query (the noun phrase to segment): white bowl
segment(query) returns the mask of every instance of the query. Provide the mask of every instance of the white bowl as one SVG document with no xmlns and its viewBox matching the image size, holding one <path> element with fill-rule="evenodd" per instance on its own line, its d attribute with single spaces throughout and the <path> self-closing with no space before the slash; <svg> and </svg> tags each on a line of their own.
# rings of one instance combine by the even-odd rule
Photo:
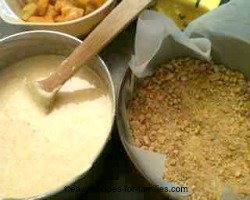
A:
<svg viewBox="0 0 250 200">
<path fill-rule="evenodd" d="M 108 0 L 99 8 L 93 12 L 87 15 L 77 19 L 71 21 L 54 23 L 27 22 L 23 21 L 20 16 L 21 12 L 21 6 L 18 0 L 0 0 L 0 16 L 2 20 L 9 24 L 15 25 L 22 26 L 27 29 L 36 30 L 50 30 L 59 31 L 70 34 L 76 36 L 85 35 L 91 31 L 111 10 L 115 4 L 116 0 Z"/>
</svg>

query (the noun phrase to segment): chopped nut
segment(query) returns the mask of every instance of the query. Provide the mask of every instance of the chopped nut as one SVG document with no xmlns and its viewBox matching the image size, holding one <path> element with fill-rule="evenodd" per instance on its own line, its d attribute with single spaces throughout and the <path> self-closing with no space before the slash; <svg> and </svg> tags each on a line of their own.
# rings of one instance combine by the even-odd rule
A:
<svg viewBox="0 0 250 200">
<path fill-rule="evenodd" d="M 237 178 L 241 176 L 241 172 L 240 171 L 236 171 L 235 173 L 235 177 L 237 177 Z"/>
<path fill-rule="evenodd" d="M 182 76 L 181 78 L 181 82 L 182 81 L 184 82 L 188 80 L 187 76 Z"/>
<path fill-rule="evenodd" d="M 178 150 L 174 150 L 173 153 L 177 155 L 179 152 Z"/>
<path fill-rule="evenodd" d="M 164 144 L 165 140 L 165 136 L 163 135 L 157 135 L 157 139 L 160 144 Z"/>
<path fill-rule="evenodd" d="M 150 144 L 150 140 L 149 140 L 148 136 L 144 136 L 143 139 L 145 145 L 148 146 Z"/>
<path fill-rule="evenodd" d="M 141 145 L 140 141 L 137 139 L 135 139 L 134 142 L 136 146 L 140 147 Z"/>
<path fill-rule="evenodd" d="M 166 77 L 165 80 L 171 80 L 174 76 L 174 74 L 170 72 L 169 72 Z"/>
<path fill-rule="evenodd" d="M 170 163 L 171 166 L 175 166 L 176 164 L 176 160 L 171 160 Z"/>
</svg>

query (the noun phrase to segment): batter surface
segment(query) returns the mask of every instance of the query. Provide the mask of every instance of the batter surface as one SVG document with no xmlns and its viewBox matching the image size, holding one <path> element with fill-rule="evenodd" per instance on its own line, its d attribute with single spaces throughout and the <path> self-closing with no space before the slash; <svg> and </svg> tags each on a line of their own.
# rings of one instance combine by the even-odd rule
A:
<svg viewBox="0 0 250 200">
<path fill-rule="evenodd" d="M 108 136 L 112 121 L 112 102 L 107 87 L 104 82 L 100 77 L 87 67 L 83 67 L 71 80 L 66 83 L 58 94 L 54 107 L 51 113 L 47 115 L 37 105 L 31 97 L 29 92 L 25 84 L 25 79 L 33 80 L 37 80 L 48 75 L 49 72 L 63 61 L 64 57 L 55 55 L 42 55 L 26 59 L 6 68 L 0 72 L 0 97 L 1 101 L 0 110 L 0 197 L 9 198 L 24 198 L 43 194 L 54 190 L 65 185 L 67 183 L 90 167 L 92 162 L 103 146 Z"/>
</svg>

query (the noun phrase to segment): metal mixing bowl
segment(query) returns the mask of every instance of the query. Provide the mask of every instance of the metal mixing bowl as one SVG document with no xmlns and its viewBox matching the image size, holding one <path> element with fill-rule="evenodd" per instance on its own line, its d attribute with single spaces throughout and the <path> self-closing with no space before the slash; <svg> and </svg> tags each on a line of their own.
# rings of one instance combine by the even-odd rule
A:
<svg viewBox="0 0 250 200">
<path fill-rule="evenodd" d="M 56 32 L 50 31 L 30 31 L 28 32 L 24 32 L 13 35 L 0 40 L 0 69 L 8 66 L 18 61 L 28 57 L 37 55 L 42 54 L 55 54 L 67 56 L 82 42 L 76 38 L 63 33 Z M 76 194 L 71 191 L 65 191 L 64 188 L 70 185 L 73 188 L 79 189 L 79 187 L 87 187 L 97 175 L 101 165 L 96 162 L 100 163 L 102 159 L 101 153 L 104 149 L 107 143 L 110 138 L 112 127 L 111 125 L 109 132 L 106 139 L 105 145 L 102 146 L 98 156 L 94 160 L 90 168 L 78 177 L 72 177 L 72 180 L 63 187 L 57 189 L 41 196 L 32 197 L 28 200 L 35 199 L 49 199 L 47 198 L 55 199 L 70 198 L 75 199 Z M 109 72 L 106 65 L 100 57 L 96 56 L 91 59 L 86 63 L 90 68 L 96 72 L 106 85 L 109 90 L 109 92 L 112 102 L 112 124 L 114 120 L 115 110 L 115 99 L 114 86 Z"/>
</svg>

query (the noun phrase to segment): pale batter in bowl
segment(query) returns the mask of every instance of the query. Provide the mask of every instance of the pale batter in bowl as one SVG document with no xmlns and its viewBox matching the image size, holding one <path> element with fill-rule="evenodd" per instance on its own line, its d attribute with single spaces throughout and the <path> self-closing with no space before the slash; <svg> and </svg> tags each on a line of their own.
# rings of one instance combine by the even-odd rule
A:
<svg viewBox="0 0 250 200">
<path fill-rule="evenodd" d="M 56 190 L 70 182 L 90 168 L 93 162 L 102 149 L 107 140 L 112 123 L 112 117 L 113 113 L 112 102 L 108 87 L 102 79 L 93 71 L 89 67 L 84 67 L 69 81 L 64 85 L 58 95 L 52 112 L 49 114 L 44 113 L 37 105 L 31 97 L 29 92 L 25 84 L 25 79 L 34 80 L 47 76 L 50 71 L 64 60 L 64 56 L 50 55 L 43 55 L 29 58 L 28 58 L 4 69 L 0 73 L 0 97 L 1 101 L 0 110 L 0 198 L 25 198 L 44 194 Z"/>
</svg>

